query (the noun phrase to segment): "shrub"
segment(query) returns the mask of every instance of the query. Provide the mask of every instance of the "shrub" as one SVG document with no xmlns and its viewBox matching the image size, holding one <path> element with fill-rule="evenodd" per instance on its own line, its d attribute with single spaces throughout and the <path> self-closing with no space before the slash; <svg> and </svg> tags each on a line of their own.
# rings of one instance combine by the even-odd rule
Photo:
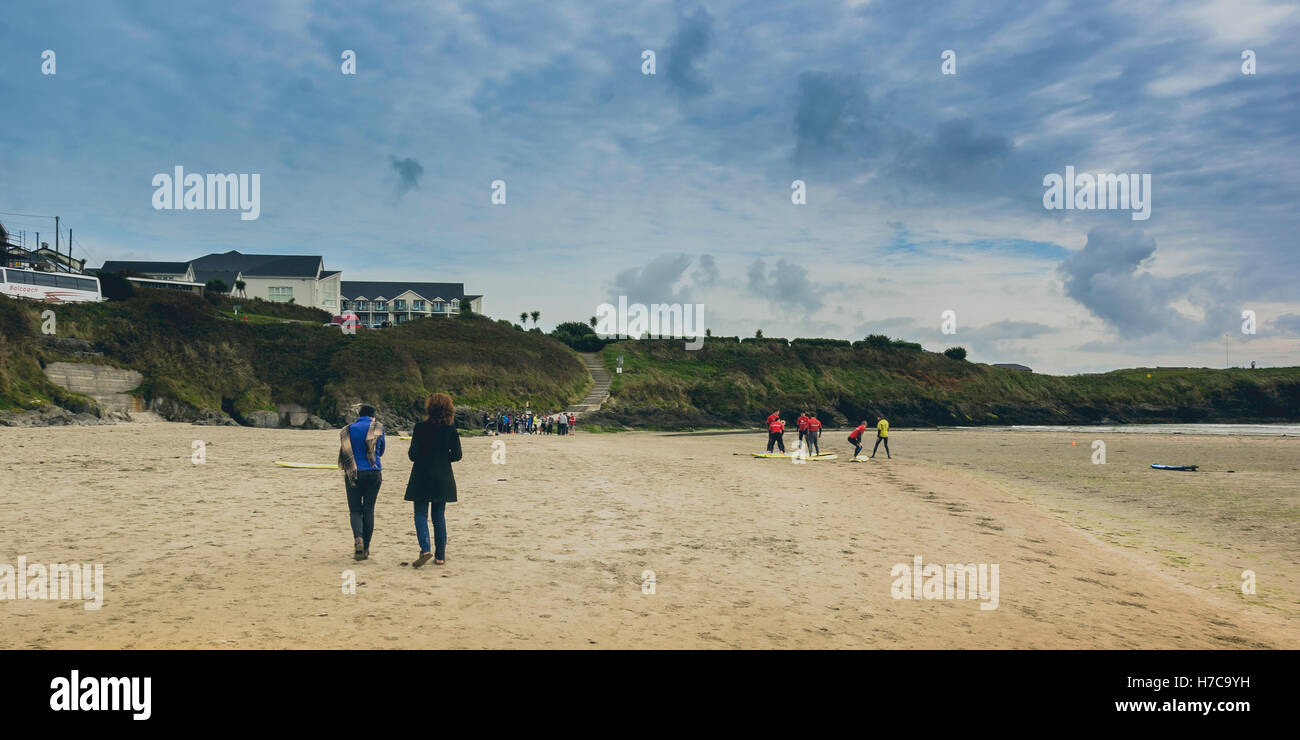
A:
<svg viewBox="0 0 1300 740">
<path fill-rule="evenodd" d="M 130 299 L 134 294 L 134 287 L 121 273 L 105 273 L 101 272 L 97 276 L 100 282 L 102 295 L 108 300 L 120 301 Z"/>
<path fill-rule="evenodd" d="M 799 344 L 801 345 L 821 347 L 843 347 L 847 348 L 851 346 L 851 342 L 847 340 L 828 338 L 797 338 L 791 341 L 791 345 Z"/>
<path fill-rule="evenodd" d="M 967 350 L 963 347 L 957 346 L 946 349 L 943 353 L 946 356 L 954 360 L 963 361 L 967 358 Z"/>
</svg>

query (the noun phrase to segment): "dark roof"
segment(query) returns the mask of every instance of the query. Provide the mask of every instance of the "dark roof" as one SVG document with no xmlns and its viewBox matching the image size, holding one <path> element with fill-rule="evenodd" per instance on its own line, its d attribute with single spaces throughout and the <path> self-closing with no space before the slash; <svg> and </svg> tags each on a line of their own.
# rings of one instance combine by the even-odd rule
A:
<svg viewBox="0 0 1300 740">
<path fill-rule="evenodd" d="M 132 271 L 143 274 L 170 274 L 181 275 L 185 274 L 188 268 L 188 263 L 182 262 L 136 261 L 123 261 L 111 260 L 106 262 L 97 270 L 103 272 L 111 272 Z"/>
<path fill-rule="evenodd" d="M 221 280 L 232 292 L 235 288 L 235 283 L 238 278 L 238 273 L 213 270 L 198 270 L 196 269 L 194 273 L 196 282 L 205 284 L 214 279 Z"/>
<path fill-rule="evenodd" d="M 205 271 L 238 272 L 246 276 L 317 278 L 323 259 L 319 256 L 279 255 L 263 255 L 243 254 L 234 250 L 224 253 L 206 255 L 191 261 L 196 272 Z"/>
<path fill-rule="evenodd" d="M 323 270 L 320 274 L 320 278 L 322 279 L 336 275 L 341 273 L 341 270 L 329 271 L 325 271 Z"/>
<path fill-rule="evenodd" d="M 407 291 L 412 291 L 428 300 L 440 298 L 448 301 L 465 298 L 463 283 L 433 283 L 390 281 L 341 281 L 341 291 L 342 297 L 349 300 L 360 297 L 371 299 L 381 296 L 389 300 Z"/>
</svg>

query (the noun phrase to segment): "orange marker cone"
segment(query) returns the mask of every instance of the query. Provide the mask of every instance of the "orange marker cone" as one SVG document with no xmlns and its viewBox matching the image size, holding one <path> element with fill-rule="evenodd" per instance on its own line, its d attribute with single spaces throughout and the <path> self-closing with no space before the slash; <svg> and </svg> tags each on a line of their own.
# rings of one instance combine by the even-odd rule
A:
<svg viewBox="0 0 1300 740">
<path fill-rule="evenodd" d="M 1077 441 L 1072 441 L 1072 447 L 1077 446 Z"/>
</svg>

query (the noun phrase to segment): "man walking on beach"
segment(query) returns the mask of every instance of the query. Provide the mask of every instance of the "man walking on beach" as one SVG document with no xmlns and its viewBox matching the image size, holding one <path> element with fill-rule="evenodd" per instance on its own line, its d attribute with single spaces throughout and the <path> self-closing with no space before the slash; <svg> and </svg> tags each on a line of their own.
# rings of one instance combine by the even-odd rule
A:
<svg viewBox="0 0 1300 740">
<path fill-rule="evenodd" d="M 887 459 L 892 459 L 889 449 L 888 438 L 889 422 L 883 418 L 878 418 L 877 427 L 877 438 L 871 457 L 874 458 L 876 451 L 883 441 L 887 454 Z"/>
<path fill-rule="evenodd" d="M 369 547 L 374 529 L 374 513 L 375 503 L 382 481 L 382 476 L 380 459 L 385 449 L 384 427 L 374 419 L 375 409 L 369 405 L 361 405 L 358 420 L 341 430 L 338 466 L 344 475 L 351 527 L 354 538 L 354 559 L 360 561 L 369 557 Z"/>
</svg>

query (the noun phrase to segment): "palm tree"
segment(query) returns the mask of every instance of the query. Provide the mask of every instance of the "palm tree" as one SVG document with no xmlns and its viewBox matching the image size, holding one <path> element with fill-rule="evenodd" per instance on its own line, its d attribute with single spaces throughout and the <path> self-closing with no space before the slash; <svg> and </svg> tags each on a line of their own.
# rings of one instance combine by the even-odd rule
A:
<svg viewBox="0 0 1300 740">
<path fill-rule="evenodd" d="M 592 328 L 594 330 L 598 324 L 598 319 L 594 315 L 589 319 L 588 323 Z"/>
<path fill-rule="evenodd" d="M 528 318 L 527 312 L 522 312 L 519 316 L 521 325 L 526 326 Z"/>
<path fill-rule="evenodd" d="M 530 314 L 533 321 L 535 328 L 539 321 L 540 315 L 540 311 L 535 310 Z"/>
</svg>

